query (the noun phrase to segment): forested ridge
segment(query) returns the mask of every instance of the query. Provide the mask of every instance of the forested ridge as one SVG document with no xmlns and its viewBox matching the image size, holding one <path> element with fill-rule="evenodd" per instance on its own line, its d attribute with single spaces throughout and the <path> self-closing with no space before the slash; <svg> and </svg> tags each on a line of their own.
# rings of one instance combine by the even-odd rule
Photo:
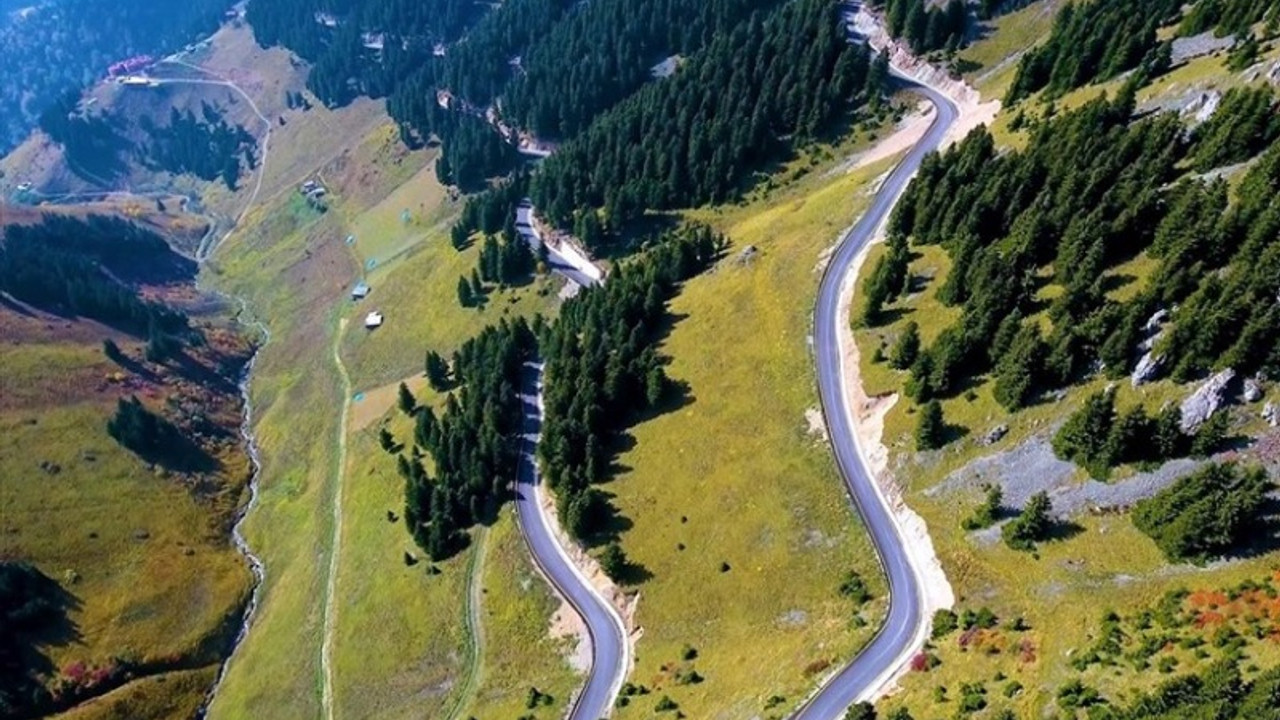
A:
<svg viewBox="0 0 1280 720">
<path fill-rule="evenodd" d="M 938 50 L 954 51 L 964 44 L 969 26 L 969 9 L 965 0 L 950 0 L 944 5 L 931 5 L 925 0 L 873 0 L 872 6 L 884 13 L 888 30 L 894 37 L 907 40 L 914 52 L 921 53 Z"/>
<path fill-rule="evenodd" d="M 1092 2 L 1072 1 L 1057 14 L 1048 41 L 1026 52 L 1019 61 L 1016 76 L 1006 96 L 1006 103 L 1014 102 L 1042 90 L 1052 97 L 1091 83 L 1106 81 L 1136 68 L 1154 77 L 1167 69 L 1170 61 L 1171 40 L 1160 41 L 1156 35 L 1159 28 L 1176 24 L 1178 35 L 1188 36 L 1212 30 L 1218 36 L 1237 35 L 1237 41 L 1232 50 L 1231 70 L 1242 70 L 1257 57 L 1258 42 L 1252 33 L 1252 26 L 1265 20 L 1272 33 L 1280 19 L 1280 3 L 1275 0 L 1202 0 L 1186 4 L 1178 0 L 1107 0 Z"/>
<path fill-rule="evenodd" d="M 71 171 L 89 181 L 98 184 L 108 183 L 126 171 L 123 155 L 134 149 L 133 143 L 124 135 L 127 129 L 119 119 L 102 112 L 84 112 L 79 109 L 79 90 L 68 90 L 55 100 L 39 115 L 39 127 L 55 142 L 63 145 L 66 163 Z"/>
<path fill-rule="evenodd" d="M 182 113 L 175 108 L 171 109 L 168 124 L 162 127 L 155 125 L 148 116 L 141 116 L 140 125 L 151 140 L 144 153 L 143 161 L 153 168 L 177 174 L 188 173 L 209 181 L 221 179 L 228 189 L 235 191 L 243 162 L 251 169 L 257 164 L 254 154 L 255 141 L 252 135 L 241 126 L 228 123 L 219 109 L 203 102 L 199 118 L 192 109 Z"/>
<path fill-rule="evenodd" d="M 1012 102 L 1043 89 L 1054 96 L 1096 81 L 1104 81 L 1137 67 L 1147 58 L 1154 64 L 1158 45 L 1156 33 L 1157 29 L 1177 19 L 1182 0 L 1105 0 L 1101 2 L 1070 2 L 1057 14 L 1050 36 L 1046 42 L 1030 50 L 1020 59 L 1016 75 L 1006 100 Z"/>
<path fill-rule="evenodd" d="M 666 302 L 677 290 L 680 283 L 707 268 L 726 242 L 706 227 L 691 227 L 659 239 L 657 247 L 616 269 L 605 285 L 589 288 L 565 303 L 558 320 L 544 333 L 541 350 L 546 363 L 544 386 L 545 418 L 539 452 L 544 477 L 555 494 L 562 524 L 571 535 L 582 540 L 602 531 L 608 519 L 607 500 L 594 485 L 608 479 L 616 438 L 641 412 L 658 409 L 674 390 L 663 368 L 665 362 L 655 346 L 666 312 Z"/>
<path fill-rule="evenodd" d="M 502 113 L 520 126 L 542 136 L 563 139 L 579 133 L 599 113 L 621 101 L 650 80 L 651 66 L 671 55 L 687 55 L 697 52 L 755 13 L 763 13 L 778 5 L 781 0 L 599 0 L 585 4 L 533 45 L 521 59 L 520 69 L 502 98 Z"/>
<path fill-rule="evenodd" d="M 67 91 L 76 92 L 99 77 L 113 63 L 141 54 L 163 55 L 216 30 L 225 12 L 235 3 L 231 0 L 196 0 L 178 3 L 158 3 L 153 0 L 62 0 L 58 2 L 22 3 L 33 7 L 33 11 L 21 14 L 0 14 L 0 92 L 0 155 L 22 140 L 35 125 L 41 113 Z"/>
<path fill-rule="evenodd" d="M 160 237 L 122 220 L 94 215 L 83 221 L 49 215 L 40 225 L 6 227 L 0 249 L 0 290 L 21 301 L 52 312 L 84 316 L 149 340 L 152 344 L 167 348 L 192 334 L 186 315 L 158 302 L 143 299 L 127 281 L 159 280 L 193 272 L 193 264 L 178 258 Z"/>
<path fill-rule="evenodd" d="M 417 543 L 434 561 L 450 557 L 466 544 L 466 530 L 477 523 L 490 521 L 509 498 L 517 467 L 523 418 L 519 395 L 525 363 L 541 353 L 546 362 L 545 388 L 546 410 L 539 455 L 548 484 L 555 492 L 567 530 L 580 539 L 600 530 L 608 512 L 604 499 L 592 486 L 606 478 L 615 435 L 639 412 L 659 406 L 671 389 L 654 344 L 665 312 L 665 302 L 683 280 L 700 271 L 715 257 L 723 241 L 705 228 L 689 228 L 654 239 L 653 248 L 619 266 L 607 285 L 588 289 L 566 302 L 558 319 L 549 325 L 539 315 L 531 325 L 520 319 L 489 326 L 458 350 L 449 364 L 436 352 L 427 352 L 425 369 L 432 388 L 448 393 L 442 413 L 418 406 L 407 390 L 402 390 L 401 409 L 416 416 L 412 451 L 406 455 L 390 434 L 383 434 L 383 448 L 398 455 L 399 470 L 405 480 L 405 523 Z M 431 455 L 434 478 L 420 459 L 420 450 Z"/>
<path fill-rule="evenodd" d="M 537 186 L 538 200 L 559 224 L 571 223 L 574 209 L 601 207 L 615 224 L 631 219 L 644 207 L 664 208 L 725 199 L 737 192 L 746 173 L 760 168 L 794 143 L 814 137 L 836 119 L 883 94 L 888 64 L 872 61 L 866 49 L 846 42 L 837 3 L 827 0 L 717 0 L 708 3 L 689 0 L 602 0 L 574 8 L 553 0 L 511 0 L 478 17 L 451 10 L 447 30 L 406 20 L 391 34 L 371 18 L 381 3 L 371 0 L 332 13 L 334 28 L 317 21 L 318 0 L 293 0 L 249 16 L 261 43 L 281 43 L 316 61 L 308 84 L 329 104 L 340 104 L 361 93 L 384 96 L 406 142 L 414 144 L 438 140 L 444 145 L 439 178 L 470 191 L 515 167 L 514 137 L 503 137 L 484 115 L 491 106 L 512 127 L 572 140 L 539 173 L 550 178 Z M 338 35 L 367 38 L 373 33 L 384 40 L 381 50 L 349 46 L 342 62 L 327 63 Z M 671 79 L 651 80 L 650 67 L 672 53 L 684 56 L 682 67 Z M 410 58 L 412 63 L 390 58 L 392 50 Z M 448 102 L 439 102 L 437 91 L 449 91 Z"/>
<path fill-rule="evenodd" d="M 532 194 L 541 211 L 556 225 L 572 226 L 575 212 L 602 208 L 610 224 L 623 225 L 646 210 L 688 207 L 730 199 L 741 189 L 745 173 L 759 169 L 797 142 L 817 136 L 828 124 L 866 102 L 880 98 L 888 78 L 887 59 L 873 60 L 865 48 L 848 42 L 838 18 L 838 6 L 827 0 L 794 0 L 766 18 L 757 15 L 716 38 L 670 79 L 648 85 L 604 114 L 544 163 L 534 178 Z"/>
<path fill-rule="evenodd" d="M 486 12 L 487 5 L 469 0 L 281 0 L 249 4 L 246 16 L 259 43 L 265 46 L 282 45 L 314 64 L 308 79 L 308 87 L 327 105 L 343 105 L 363 93 L 377 98 L 388 95 L 409 75 L 432 57 L 435 44 L 453 42 Z"/>
<path fill-rule="evenodd" d="M 1075 111 L 1038 123 L 1025 149 L 998 154 L 989 132 L 980 128 L 948 152 L 928 157 L 891 218 L 888 251 L 867 278 L 860 322 L 878 324 L 884 307 L 910 285 L 910 244 L 940 244 L 952 258 L 952 269 L 934 291 L 943 303 L 961 308 L 960 319 L 914 355 L 906 388 L 917 401 L 954 396 L 980 375 L 993 376 L 995 398 L 1011 411 L 1035 402 L 1048 390 L 1068 386 L 1100 370 L 1117 379 L 1129 375 L 1147 348 L 1157 371 L 1184 383 L 1226 366 L 1243 375 L 1280 373 L 1280 207 L 1273 201 L 1280 184 L 1280 144 L 1273 143 L 1254 163 L 1232 194 L 1223 181 L 1187 177 L 1187 166 L 1238 162 L 1258 151 L 1256 128 L 1273 123 L 1271 90 L 1241 90 L 1190 137 L 1174 113 L 1134 120 L 1131 85 L 1114 100 L 1098 99 Z M 1118 419 L 1087 423 L 1079 462 L 1098 469 L 1129 460 L 1125 447 L 1155 449 L 1146 442 L 1158 421 L 1133 411 Z M 1112 275 L 1113 268 L 1143 253 L 1157 261 L 1156 268 L 1125 301 L 1114 299 L 1110 291 L 1126 279 Z M 1193 451 L 1195 439 L 1169 439 L 1172 457 Z M 1169 319 L 1157 333 L 1150 320 L 1162 309 Z M 1108 444 L 1113 422 L 1124 432 Z M 1115 411 L 1099 409 L 1097 418 L 1113 418 Z"/>
</svg>

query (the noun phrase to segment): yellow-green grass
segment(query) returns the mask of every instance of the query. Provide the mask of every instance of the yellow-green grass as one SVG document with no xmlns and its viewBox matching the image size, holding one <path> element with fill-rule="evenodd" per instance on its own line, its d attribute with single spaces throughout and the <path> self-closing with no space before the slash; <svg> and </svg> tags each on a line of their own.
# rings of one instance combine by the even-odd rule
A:
<svg viewBox="0 0 1280 720">
<path fill-rule="evenodd" d="M 0 556 L 28 561 L 59 583 L 75 598 L 70 616 L 78 637 L 75 642 L 44 648 L 57 669 L 75 661 L 104 668 L 117 657 L 148 663 L 162 663 L 176 657 L 200 657 L 199 647 L 214 636 L 246 592 L 249 574 L 215 522 L 208 507 L 177 479 L 152 470 L 108 436 L 105 429 L 115 402 L 90 402 L 0 413 L 0 496 L 5 532 L 0 544 Z M 47 474 L 39 465 L 46 462 L 58 466 L 57 474 Z"/>
<path fill-rule="evenodd" d="M 902 691 L 887 700 L 887 707 L 908 706 L 916 717 L 933 713 L 950 713 L 960 682 L 987 681 L 992 707 L 1013 707 L 1020 717 L 1031 717 L 1052 703 L 1057 687 L 1077 676 L 1069 661 L 1094 643 L 1103 614 L 1112 609 L 1128 615 L 1153 604 L 1168 591 L 1176 588 L 1222 587 L 1265 575 L 1272 561 L 1256 560 L 1207 571 L 1188 567 L 1169 568 L 1153 544 L 1123 516 L 1077 518 L 1082 534 L 1071 540 L 1041 544 L 1037 557 L 1008 549 L 1003 544 L 979 545 L 960 530 L 959 521 L 969 511 L 966 507 L 926 500 L 918 495 L 909 500 L 928 521 L 934 540 L 962 608 L 990 607 L 1002 618 L 1024 617 L 1032 630 L 1022 634 L 1003 629 L 997 635 L 1003 642 L 1003 651 L 992 655 L 980 649 L 961 650 L 956 634 L 938 642 L 934 650 L 943 663 L 929 672 L 909 674 L 902 682 Z M 1153 668 L 1140 674 L 1094 668 L 1083 676 L 1086 681 L 1110 694 L 1153 685 L 1166 677 Z M 1015 701 L 1006 701 L 999 692 L 1003 684 L 992 682 L 999 672 L 1027 688 Z M 1267 668 L 1279 659 L 1274 644 L 1263 642 L 1247 655 Z M 938 684 L 951 689 L 952 702 L 937 706 L 931 695 Z M 1024 638 L 1032 644 L 1034 661 L 1025 662 L 1017 646 Z M 1194 669 L 1190 656 L 1183 652 L 1179 671 Z"/>
<path fill-rule="evenodd" d="M 212 686 L 217 670 L 215 666 L 197 670 L 187 670 L 142 678 L 103 696 L 56 716 L 62 720 L 168 720 L 194 717 L 201 706 L 208 688 Z"/>
<path fill-rule="evenodd" d="M 215 649 L 225 636 L 226 623 L 248 592 L 249 574 L 224 534 L 235 491 L 248 476 L 247 460 L 229 447 L 210 449 L 224 467 L 203 478 L 208 489 L 202 495 L 193 490 L 194 481 L 150 466 L 110 437 L 106 428 L 119 396 L 137 392 L 157 412 L 177 385 L 173 377 L 155 385 L 125 373 L 102 354 L 101 339 L 111 336 L 129 356 L 138 357 L 138 343 L 91 321 L 22 315 L 0 308 L 0 321 L 8 341 L 0 346 L 0 559 L 29 563 L 58 583 L 67 595 L 67 637 L 38 648 L 50 661 L 50 681 L 60 682 L 69 667 L 107 668 L 124 663 L 145 665 L 144 673 L 163 673 L 178 666 L 216 665 Z M 207 686 L 174 686 L 174 703 L 199 703 Z M 212 418 L 228 408 L 216 403 L 207 407 Z M 232 404 L 233 398 L 214 396 L 218 403 Z"/>
<path fill-rule="evenodd" d="M 455 716 L 462 718 L 512 718 L 529 716 L 551 720 L 562 716 L 572 693 L 577 690 L 582 680 L 568 665 L 565 655 L 571 648 L 569 638 L 554 639 L 549 635 L 551 619 L 559 604 L 546 582 L 534 567 L 512 511 L 507 509 L 488 532 L 483 572 L 480 614 L 484 639 L 478 690 L 473 702 Z M 550 700 L 534 709 L 526 708 L 531 688 L 550 696 Z"/>
<path fill-rule="evenodd" d="M 227 242 L 207 273 L 212 283 L 247 300 L 252 314 L 268 326 L 271 339 L 262 351 L 253 382 L 257 432 L 264 462 L 260 503 L 246 521 L 246 535 L 268 570 L 261 604 L 251 632 L 238 653 L 211 710 L 218 717 L 318 715 L 322 680 L 319 663 L 324 633 L 322 622 L 333 533 L 332 505 L 338 483 L 347 479 L 338 466 L 339 416 L 349 394 L 343 391 L 334 356 L 339 316 L 349 309 L 349 290 L 360 275 L 359 261 L 343 240 L 348 233 L 347 217 L 357 217 L 426 165 L 427 153 L 408 153 L 398 147 L 384 120 L 368 133 L 338 147 L 338 158 L 313 170 L 330 184 L 330 210 L 323 215 L 308 207 L 296 192 L 282 192 L 249 215 L 241 230 Z M 335 704 L 342 710 L 342 677 L 335 671 Z M 342 632 L 340 607 L 333 627 Z M 335 665 L 344 657 L 334 642 Z"/>
<path fill-rule="evenodd" d="M 330 502 L 333 496 L 340 402 L 344 402 L 330 348 L 336 324 L 334 311 L 357 271 L 339 238 L 335 214 L 317 216 L 284 195 L 269 207 L 255 212 L 244 229 L 226 242 L 206 273 L 208 282 L 247 301 L 251 314 L 268 326 L 271 338 L 261 351 L 251 386 L 255 417 L 255 430 L 263 461 L 259 502 L 244 522 L 247 540 L 266 566 L 266 578 L 252 629 L 238 650 L 210 710 L 212 717 L 302 717 L 319 715 L 321 612 L 331 534 Z"/>
<path fill-rule="evenodd" d="M 354 433 L 349 440 L 349 462 L 346 469 L 342 548 L 337 583 L 335 633 L 332 645 L 336 712 L 339 717 L 372 718 L 445 717 L 465 671 L 467 639 L 464 602 L 471 548 L 445 563 L 434 564 L 441 574 L 429 575 L 431 565 L 415 545 L 404 524 L 404 481 L 397 472 L 395 458 L 381 449 L 378 442 L 379 424 Z M 390 428 L 402 442 L 411 441 L 412 422 L 395 410 Z M 406 566 L 406 552 L 423 562 Z"/>
<path fill-rule="evenodd" d="M 357 424 L 353 430 L 347 478 L 343 546 L 338 583 L 338 632 L 334 646 L 338 707 L 353 717 L 421 716 L 425 706 L 441 717 L 470 699 L 463 696 L 470 642 L 464 613 L 473 548 L 436 566 L 442 574 L 428 577 L 425 564 L 405 567 L 404 552 L 421 557 L 402 521 L 389 522 L 387 512 L 403 515 L 404 485 L 393 458 L 378 446 L 379 423 Z M 456 296 L 456 279 L 476 266 L 478 244 L 459 253 L 448 241 L 447 223 L 440 223 L 393 263 L 384 266 L 368 300 L 343 306 L 352 319 L 342 341 L 343 358 L 357 389 L 366 389 L 420 374 L 427 348 L 447 354 L 486 325 L 517 316 L 530 317 L 536 312 L 554 314 L 561 281 L 546 276 L 518 289 L 492 290 L 483 309 L 461 307 Z M 482 663 L 496 662 L 497 674 L 485 674 L 485 688 L 501 703 L 519 691 L 517 679 L 505 670 L 510 662 L 521 672 L 540 666 L 553 687 L 565 686 L 555 670 L 558 659 L 548 646 L 524 643 L 480 659 Z M 537 616 L 547 591 L 539 578 L 537 589 L 512 592 L 510 585 L 495 583 L 485 598 L 506 623 L 517 623 Z M 485 554 L 489 560 L 479 572 L 511 571 L 511 549 L 496 531 L 497 548 Z M 412 423 L 397 410 L 392 410 L 385 424 L 401 442 L 412 445 Z M 415 377 L 411 383 L 421 403 L 439 408 L 444 399 Z M 386 314 L 387 323 L 373 333 L 362 328 L 363 314 L 374 307 Z M 399 200 L 378 204 L 371 212 L 391 212 L 399 224 Z M 505 634 L 528 630 L 518 625 Z M 503 627 L 498 627 L 494 637 L 503 638 Z"/>
<path fill-rule="evenodd" d="M 554 703 L 541 711 L 562 710 L 577 683 L 563 656 L 563 643 L 550 639 L 550 618 L 556 606 L 549 588 L 532 567 L 512 516 L 507 510 L 487 533 L 472 530 L 477 543 L 449 560 L 432 564 L 415 545 L 403 522 L 404 483 L 397 470 L 395 457 L 379 447 L 379 429 L 386 427 L 400 443 L 412 446 L 413 421 L 396 408 L 377 423 L 351 433 L 341 563 L 338 579 L 338 614 L 334 650 L 337 708 L 342 717 L 515 717 L 524 705 L 530 686 L 552 695 Z M 467 623 L 467 599 L 473 571 L 481 588 L 478 610 L 484 642 L 477 658 Z M 439 411 L 445 397 L 422 386 L 418 401 Z M 485 544 L 482 564 L 475 563 L 480 541 Z M 417 564 L 406 565 L 406 552 Z"/>
<path fill-rule="evenodd" d="M 825 673 L 846 662 L 871 635 L 882 616 L 884 583 L 871 548 L 845 494 L 827 445 L 811 432 L 804 413 L 817 407 L 814 373 L 808 342 L 821 251 L 833 244 L 868 200 L 871 180 L 891 166 L 885 161 L 851 173 L 809 173 L 797 182 L 743 206 L 690 214 L 725 231 L 734 244 L 716 269 L 688 282 L 670 308 L 677 319 L 661 349 L 672 358 L 669 375 L 689 387 L 690 402 L 633 428 L 635 446 L 619 458 L 625 471 L 607 488 L 621 512 L 634 525 L 621 536 L 626 554 L 653 576 L 642 584 L 637 623 L 644 628 L 632 680 L 653 690 L 618 712 L 620 717 L 649 717 L 658 698 L 669 694 L 689 718 L 779 717 L 807 694 Z M 857 624 L 853 606 L 837 592 L 843 574 L 857 570 L 877 595 Z M 705 679 L 699 684 L 677 685 L 674 674 L 691 668 Z M 747 245 L 759 250 L 750 261 L 737 259 Z M 696 649 L 696 659 L 682 660 L 685 645 Z M 766 710 L 774 694 L 786 700 Z"/>
<path fill-rule="evenodd" d="M 957 54 L 960 60 L 975 65 L 965 76 L 986 99 L 1002 99 L 1012 83 L 1021 54 L 1048 36 L 1058 11 L 1063 4 L 1060 0 L 1041 0 L 1019 10 L 982 23 L 982 37 Z"/>
<path fill-rule="evenodd" d="M 364 268 L 371 259 L 376 264 L 368 272 L 371 277 L 383 276 L 390 260 L 420 243 L 429 234 L 447 237 L 448 225 L 459 202 L 443 203 L 447 190 L 436 179 L 433 165 L 428 163 L 378 204 L 363 212 L 351 222 L 351 234 L 356 238 L 352 248 Z M 406 210 L 409 214 L 408 221 L 403 218 Z M 433 159 L 436 152 L 429 154 Z"/>
<path fill-rule="evenodd" d="M 339 148 L 337 157 L 315 171 L 330 189 L 328 213 L 315 213 L 294 192 L 281 192 L 255 212 L 215 259 L 209 277 L 222 288 L 247 299 L 255 316 L 268 324 L 272 336 L 260 359 L 253 386 L 264 465 L 261 503 L 245 524 L 249 540 L 268 568 L 262 606 L 213 707 L 215 716 L 293 716 L 319 713 L 322 616 L 332 540 L 332 504 L 338 482 L 343 484 L 342 528 L 330 642 L 335 715 L 363 717 L 432 716 L 455 704 L 467 640 L 462 611 L 469 551 L 440 566 L 442 574 L 428 577 L 425 565 L 405 566 L 404 552 L 417 552 L 402 522 L 388 522 L 386 511 L 403 514 L 403 485 L 392 458 L 376 446 L 376 425 L 352 434 L 346 467 L 338 467 L 339 415 L 346 401 L 332 353 L 336 341 L 357 389 L 418 373 L 428 346 L 448 352 L 487 323 L 505 315 L 550 309 L 555 289 L 540 282 L 517 291 L 493 294 L 484 311 L 462 309 L 456 301 L 456 278 L 474 266 L 476 248 L 460 255 L 447 244 L 448 221 L 455 211 L 430 171 L 431 152 L 408 153 L 399 148 L 392 125 L 385 123 Z M 364 304 L 351 303 L 349 292 L 372 253 L 389 253 L 370 278 L 376 292 Z M 363 330 L 363 316 L 376 302 L 388 324 L 372 335 Z M 418 225 L 402 226 L 399 213 L 416 198 Z M 349 331 L 338 337 L 339 318 L 347 318 Z M 352 233 L 358 238 L 351 247 L 343 240 Z"/>
<path fill-rule="evenodd" d="M 350 303 L 343 309 L 353 323 L 343 342 L 343 354 L 357 389 L 366 390 L 422 372 L 425 352 L 430 348 L 446 356 L 486 325 L 517 316 L 532 317 L 536 312 L 551 316 L 559 303 L 557 293 L 563 282 L 556 276 L 536 276 L 529 284 L 505 290 L 490 286 L 484 306 L 477 308 L 465 308 L 460 305 L 457 294 L 457 281 L 460 276 L 469 276 L 476 265 L 480 249 L 477 242 L 460 253 L 450 244 L 446 225 L 428 234 L 391 269 L 373 282 L 373 292 L 363 301 Z M 363 320 L 367 312 L 375 309 L 385 314 L 385 325 L 372 332 L 364 331 Z"/>
</svg>

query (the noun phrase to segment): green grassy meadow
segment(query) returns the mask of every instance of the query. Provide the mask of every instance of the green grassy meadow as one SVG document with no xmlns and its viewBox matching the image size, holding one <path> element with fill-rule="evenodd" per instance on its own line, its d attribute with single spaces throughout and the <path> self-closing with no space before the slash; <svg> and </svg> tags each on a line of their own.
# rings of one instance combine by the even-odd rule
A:
<svg viewBox="0 0 1280 720">
<path fill-rule="evenodd" d="M 583 678 L 571 669 L 565 657 L 572 641 L 566 638 L 554 639 L 549 634 L 550 620 L 561 603 L 534 566 L 518 527 L 513 511 L 504 509 L 500 518 L 488 532 L 481 584 L 480 614 L 484 638 L 477 692 L 470 702 L 459 709 L 456 717 L 495 718 L 529 717 L 550 720 L 562 717 L 572 694 L 578 690 Z M 551 697 L 534 708 L 528 708 L 529 690 L 534 689 Z"/>
<path fill-rule="evenodd" d="M 621 718 L 648 717 L 659 698 L 669 694 L 686 716 L 704 718 L 780 717 L 870 638 L 883 612 L 883 582 L 875 557 L 847 498 L 827 446 L 809 427 L 805 411 L 817 409 L 813 363 L 808 343 L 822 251 L 833 244 L 867 201 L 872 180 L 891 166 L 887 160 L 853 172 L 805 156 L 781 173 L 792 180 L 741 205 L 690 213 L 727 234 L 733 245 L 717 267 L 688 282 L 669 307 L 674 320 L 660 349 L 672 358 L 669 376 L 688 387 L 688 402 L 633 428 L 634 445 L 618 458 L 623 472 L 606 488 L 630 527 L 621 534 L 624 550 L 652 576 L 641 584 L 637 622 L 644 631 L 631 681 L 651 689 L 618 712 Z M 877 598 L 859 612 L 836 591 L 845 573 L 853 569 L 865 577 Z M 684 685 L 676 676 L 693 669 L 703 681 Z M 866 146 L 848 141 L 836 154 Z M 686 660 L 686 647 L 697 653 Z"/>
<path fill-rule="evenodd" d="M 156 365 L 136 374 L 106 359 L 101 342 L 110 337 L 128 358 L 140 359 L 142 344 L 135 339 L 91 321 L 0 307 L 0 327 L 6 340 L 0 349 L 0 558 L 29 563 L 57 583 L 63 594 L 67 622 L 38 648 L 47 660 L 47 686 L 64 684 L 98 694 L 87 678 L 96 670 L 129 667 L 144 678 L 124 683 L 108 695 L 130 699 L 125 705 L 136 717 L 158 717 L 164 706 L 191 707 L 198 704 L 208 686 L 184 681 L 178 668 L 199 668 L 187 674 L 207 679 L 218 661 L 217 648 L 225 636 L 227 622 L 247 595 L 251 576 L 224 533 L 240 490 L 249 477 L 247 459 L 232 442 L 203 445 L 221 465 L 215 471 L 191 476 L 151 465 L 120 445 L 106 430 L 118 398 L 136 395 L 150 408 L 161 413 L 167 402 L 204 393 L 200 406 L 212 421 L 235 426 L 237 397 L 206 389 Z M 113 717 L 106 699 L 78 706 L 76 718 Z M 174 682 L 165 701 L 142 690 L 143 685 Z"/>
</svg>

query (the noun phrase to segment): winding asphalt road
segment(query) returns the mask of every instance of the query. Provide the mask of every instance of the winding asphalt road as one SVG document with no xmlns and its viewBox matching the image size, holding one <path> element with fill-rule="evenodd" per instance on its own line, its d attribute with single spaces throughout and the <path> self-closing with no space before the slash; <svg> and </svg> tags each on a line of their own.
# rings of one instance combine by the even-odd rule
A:
<svg viewBox="0 0 1280 720">
<path fill-rule="evenodd" d="M 524 414 L 524 427 L 516 490 L 516 511 L 523 536 L 538 567 L 557 591 L 585 621 L 592 647 L 592 664 L 585 686 L 575 699 L 568 715 L 568 720 L 597 720 L 609 715 L 630 664 L 630 649 L 622 619 L 614 608 L 595 588 L 571 559 L 557 537 L 543 503 L 543 494 L 536 456 L 543 415 L 542 390 L 543 365 L 539 362 L 526 362 L 523 373 L 521 398 Z"/>
<path fill-rule="evenodd" d="M 841 240 L 821 281 L 815 313 L 815 349 L 820 396 L 838 466 L 852 500 L 869 532 L 889 582 L 889 607 L 886 621 L 871 643 L 842 670 L 832 677 L 796 711 L 791 720 L 836 720 L 850 704 L 867 698 L 903 666 L 924 637 L 921 583 L 891 510 L 871 476 L 853 428 L 853 415 L 841 365 L 839 304 L 854 259 L 874 237 L 927 154 L 937 149 L 958 115 L 958 108 L 941 93 L 898 75 L 899 80 L 934 104 L 936 116 L 926 132 L 885 180 L 866 212 Z M 568 601 L 585 621 L 592 643 L 592 666 L 584 690 L 577 696 L 568 716 L 569 720 L 595 720 L 609 715 L 630 663 L 629 646 L 621 618 L 572 561 L 557 538 L 544 507 L 535 452 L 542 422 L 542 364 L 527 362 L 522 385 L 525 425 L 517 484 L 516 508 L 520 526 L 535 562 L 560 595 Z M 585 287 L 596 284 L 569 261 L 551 252 L 552 270 Z M 531 207 L 523 203 L 517 213 L 517 227 L 531 244 L 541 242 L 531 224 Z"/>
<path fill-rule="evenodd" d="M 872 239 L 927 154 L 936 149 L 959 114 L 954 104 L 937 91 L 900 78 L 934 105 L 937 113 L 927 132 L 887 178 L 866 212 L 841 240 L 822 278 L 815 313 L 815 349 L 820 396 L 837 463 L 850 495 L 867 528 L 889 582 L 889 607 L 886 621 L 874 639 L 851 663 L 830 679 L 792 716 L 792 720 L 835 720 L 852 703 L 863 700 L 900 669 L 923 636 L 921 580 L 912 565 L 897 523 L 869 472 L 852 424 L 855 408 L 850 407 L 841 366 L 839 303 L 852 262 Z"/>
</svg>

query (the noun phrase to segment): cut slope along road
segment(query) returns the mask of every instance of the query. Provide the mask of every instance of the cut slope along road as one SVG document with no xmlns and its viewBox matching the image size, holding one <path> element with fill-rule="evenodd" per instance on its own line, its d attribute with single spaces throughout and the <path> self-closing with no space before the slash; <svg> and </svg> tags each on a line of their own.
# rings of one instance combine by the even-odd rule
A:
<svg viewBox="0 0 1280 720">
<path fill-rule="evenodd" d="M 842 370 L 839 318 L 840 295 L 855 258 L 872 241 L 926 155 L 937 149 L 959 114 L 955 104 L 939 92 L 900 77 L 907 86 L 926 97 L 936 109 L 935 118 L 924 136 L 889 174 L 866 212 L 842 238 L 822 278 L 815 311 L 814 344 L 820 397 L 838 467 L 855 506 L 866 526 L 886 576 L 889 590 L 889 606 L 886 620 L 874 639 L 845 667 L 833 676 L 795 712 L 791 720 L 835 720 L 853 703 L 870 698 L 901 670 L 924 639 L 926 619 L 922 610 L 922 582 L 904 542 L 903 534 L 887 501 L 873 477 L 854 430 L 854 412 Z"/>
</svg>

